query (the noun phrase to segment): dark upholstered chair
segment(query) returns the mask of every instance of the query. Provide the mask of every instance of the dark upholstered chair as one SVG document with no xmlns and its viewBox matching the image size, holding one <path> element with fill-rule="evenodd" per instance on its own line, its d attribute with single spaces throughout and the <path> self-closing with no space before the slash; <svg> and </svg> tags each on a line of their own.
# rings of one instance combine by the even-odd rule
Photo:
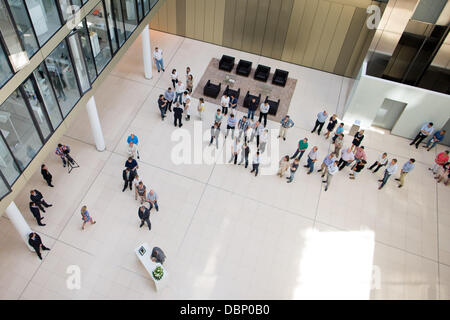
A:
<svg viewBox="0 0 450 320">
<path fill-rule="evenodd" d="M 268 80 L 270 73 L 270 69 L 272 68 L 262 65 L 258 65 L 255 72 L 254 79 L 265 82 Z"/>
<path fill-rule="evenodd" d="M 261 94 L 258 95 L 260 96 L 251 95 L 248 91 L 244 99 L 244 101 L 243 106 L 248 109 L 249 108 L 249 104 L 253 97 L 254 98 L 256 99 L 256 102 L 259 106 L 261 98 Z"/>
<path fill-rule="evenodd" d="M 277 69 L 276 70 L 272 80 L 272 84 L 278 85 L 284 87 L 286 84 L 288 77 L 289 72 L 283 70 Z"/>
<path fill-rule="evenodd" d="M 221 83 L 217 84 L 219 85 L 212 84 L 210 80 L 209 79 L 205 86 L 203 91 L 204 95 L 215 99 L 216 98 L 217 98 L 221 90 Z"/>
<path fill-rule="evenodd" d="M 223 55 L 219 63 L 219 69 L 222 70 L 230 72 L 234 67 L 235 62 L 235 58 L 230 56 L 224 55 Z"/>
<path fill-rule="evenodd" d="M 265 100 L 266 103 L 267 101 L 270 107 L 270 108 L 268 113 L 275 116 L 277 112 L 280 102 L 280 99 L 278 99 L 278 101 L 269 100 L 269 99 L 268 95 Z"/>
<path fill-rule="evenodd" d="M 252 68 L 252 62 L 244 60 L 240 60 L 237 66 L 236 70 L 236 74 L 241 75 L 247 77 L 250 75 Z"/>
<path fill-rule="evenodd" d="M 240 93 L 240 88 L 237 90 L 230 89 L 228 85 L 227 86 L 225 90 L 224 91 L 224 95 L 225 93 L 229 96 L 233 95 L 235 98 L 239 99 Z"/>
</svg>

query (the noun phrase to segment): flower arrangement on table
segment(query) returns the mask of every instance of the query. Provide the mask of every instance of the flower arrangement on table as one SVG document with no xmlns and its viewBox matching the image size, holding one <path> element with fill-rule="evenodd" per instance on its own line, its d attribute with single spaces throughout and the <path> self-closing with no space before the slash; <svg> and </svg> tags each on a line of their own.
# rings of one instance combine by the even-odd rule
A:
<svg viewBox="0 0 450 320">
<path fill-rule="evenodd" d="M 164 274 L 163 268 L 160 266 L 157 267 L 153 270 L 152 274 L 155 280 L 159 281 L 160 280 L 163 278 Z"/>
</svg>

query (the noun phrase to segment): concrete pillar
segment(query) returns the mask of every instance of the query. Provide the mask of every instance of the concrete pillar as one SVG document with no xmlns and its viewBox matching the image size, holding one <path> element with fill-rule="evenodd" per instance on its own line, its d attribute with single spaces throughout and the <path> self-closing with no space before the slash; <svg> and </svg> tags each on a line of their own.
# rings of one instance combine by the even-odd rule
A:
<svg viewBox="0 0 450 320">
<path fill-rule="evenodd" d="M 147 24 L 143 30 L 141 34 L 142 42 L 143 56 L 144 66 L 145 78 L 148 79 L 152 79 L 152 57 L 150 41 L 150 36 L 149 27 Z"/>
<path fill-rule="evenodd" d="M 89 120 L 93 136 L 95 141 L 96 147 L 98 151 L 104 151 L 105 149 L 105 144 L 101 126 L 98 115 L 97 110 L 97 109 L 94 97 L 92 96 L 88 101 L 86 105 Z"/>
<path fill-rule="evenodd" d="M 35 250 L 28 244 L 28 239 L 29 235 L 32 231 L 31 229 L 24 218 L 14 202 L 12 201 L 6 209 L 5 213 L 20 235 L 31 252 Z"/>
</svg>

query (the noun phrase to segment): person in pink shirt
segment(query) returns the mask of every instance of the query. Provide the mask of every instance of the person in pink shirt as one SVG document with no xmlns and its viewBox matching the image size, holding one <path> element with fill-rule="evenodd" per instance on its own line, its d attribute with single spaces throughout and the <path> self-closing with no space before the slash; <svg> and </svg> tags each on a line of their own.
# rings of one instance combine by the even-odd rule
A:
<svg viewBox="0 0 450 320">
<path fill-rule="evenodd" d="M 435 159 L 435 166 L 434 164 L 433 168 L 429 168 L 429 170 L 432 170 L 434 174 L 437 174 L 441 167 L 442 167 L 448 162 L 449 158 L 449 152 L 448 150 L 446 151 L 439 153 Z"/>
<path fill-rule="evenodd" d="M 356 148 L 355 157 L 355 163 L 352 167 L 351 169 L 353 170 L 354 168 L 359 162 L 363 160 L 367 161 L 366 155 L 364 150 L 364 146 L 361 146 Z"/>
</svg>

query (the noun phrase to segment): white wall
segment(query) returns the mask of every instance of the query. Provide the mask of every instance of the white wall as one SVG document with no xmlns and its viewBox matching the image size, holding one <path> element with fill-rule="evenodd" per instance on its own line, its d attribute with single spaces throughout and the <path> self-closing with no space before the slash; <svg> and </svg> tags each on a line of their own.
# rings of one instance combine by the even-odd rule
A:
<svg viewBox="0 0 450 320">
<path fill-rule="evenodd" d="M 439 130 L 447 121 L 450 117 L 450 96 L 436 92 L 406 85 L 374 77 L 363 75 L 357 84 L 355 83 L 356 87 L 353 94 L 348 101 L 343 120 L 348 124 L 353 124 L 355 120 L 361 120 L 361 127 L 366 128 L 371 126 L 379 108 L 383 103 L 386 98 L 408 104 L 391 131 L 392 134 L 398 135 L 407 138 L 413 138 L 417 133 L 423 124 L 430 121 L 434 123 L 435 129 Z"/>
</svg>

